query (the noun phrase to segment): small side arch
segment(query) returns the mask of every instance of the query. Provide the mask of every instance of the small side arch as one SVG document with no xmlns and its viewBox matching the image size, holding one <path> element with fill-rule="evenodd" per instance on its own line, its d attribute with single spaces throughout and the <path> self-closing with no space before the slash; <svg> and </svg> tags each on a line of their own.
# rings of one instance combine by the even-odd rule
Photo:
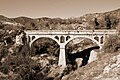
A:
<svg viewBox="0 0 120 80">
<path fill-rule="evenodd" d="M 97 36 L 96 36 L 93 38 L 97 41 L 99 41 L 99 37 Z"/>
<path fill-rule="evenodd" d="M 66 41 L 70 39 L 70 36 L 67 36 L 66 39 Z"/>
<path fill-rule="evenodd" d="M 65 42 L 65 38 L 66 37 L 62 36 L 60 38 L 60 43 L 64 43 Z"/>
<path fill-rule="evenodd" d="M 59 42 L 59 37 L 57 36 L 55 36 L 55 40 L 56 38 Z"/>
<path fill-rule="evenodd" d="M 32 36 L 32 41 L 35 37 L 36 36 Z"/>
</svg>

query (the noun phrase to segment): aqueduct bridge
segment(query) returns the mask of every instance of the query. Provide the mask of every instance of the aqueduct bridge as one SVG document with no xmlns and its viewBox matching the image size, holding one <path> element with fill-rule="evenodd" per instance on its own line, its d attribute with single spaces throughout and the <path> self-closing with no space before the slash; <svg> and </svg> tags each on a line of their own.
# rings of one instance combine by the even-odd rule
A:
<svg viewBox="0 0 120 80">
<path fill-rule="evenodd" d="M 66 62 L 65 51 L 65 47 L 67 43 L 76 38 L 79 38 L 80 37 L 89 39 L 93 41 L 93 43 L 96 43 L 101 49 L 104 43 L 105 38 L 112 34 L 116 34 L 118 32 L 115 30 L 26 30 L 25 32 L 27 37 L 27 41 L 29 44 L 31 48 L 32 43 L 39 39 L 40 38 L 45 37 L 50 38 L 57 42 L 58 43 L 60 47 L 60 51 L 58 65 L 64 67 L 66 66 Z"/>
</svg>

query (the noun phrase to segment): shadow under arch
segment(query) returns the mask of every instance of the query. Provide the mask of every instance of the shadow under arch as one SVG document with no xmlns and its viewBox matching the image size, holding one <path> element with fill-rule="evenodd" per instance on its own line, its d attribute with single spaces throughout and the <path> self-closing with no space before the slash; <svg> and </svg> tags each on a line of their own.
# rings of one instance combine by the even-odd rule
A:
<svg viewBox="0 0 120 80">
<path fill-rule="evenodd" d="M 69 54 L 68 56 L 68 60 L 69 58 L 71 62 L 70 63 L 70 64 L 75 65 L 76 64 L 75 60 L 77 59 L 75 58 L 82 58 L 82 60 L 83 58 L 82 63 L 80 67 L 85 66 L 88 62 L 90 55 L 91 51 L 95 49 L 99 49 L 101 47 L 97 46 L 93 46 L 95 47 L 91 47 L 80 52 L 77 52 L 73 54 Z"/>
<path fill-rule="evenodd" d="M 59 51 L 60 47 L 58 43 L 53 39 L 49 37 L 40 37 L 36 39 L 35 39 L 33 43 L 31 45 L 31 55 L 42 54 L 47 53 L 51 56 L 53 56 L 58 57 L 59 55 Z M 51 53 L 51 54 L 50 55 L 50 53 Z"/>
<path fill-rule="evenodd" d="M 90 52 L 95 49 L 100 49 L 100 47 L 98 43 L 96 43 L 96 40 L 94 43 L 93 39 L 91 40 L 91 38 L 81 37 L 77 37 L 70 39 L 68 43 L 67 43 L 65 47 L 66 53 L 67 64 L 70 64 L 75 65 L 76 64 L 75 60 L 77 59 L 75 58 L 82 58 L 83 59 L 81 67 L 82 66 L 83 66 L 87 64 L 90 56 Z M 74 45 L 78 44 L 82 41 L 85 40 L 86 39 L 90 41 L 92 42 L 90 43 L 94 44 L 93 46 L 83 49 L 85 50 L 74 52 L 76 53 L 70 53 L 73 51 L 67 51 L 68 47 L 67 48 L 68 44 L 73 40 L 78 39 L 81 38 L 80 40 L 81 40 L 79 43 L 77 43 Z M 90 45 L 92 44 L 88 44 Z M 84 46 L 83 44 L 82 46 Z M 72 49 L 73 49 L 73 48 L 72 47 Z M 82 40 L 82 39 L 83 39 L 83 40 Z"/>
<path fill-rule="evenodd" d="M 91 42 L 94 46 L 98 46 L 101 47 L 101 45 L 95 40 L 88 37 L 73 37 L 75 38 L 70 38 L 65 44 L 65 49 L 66 49 L 69 43 L 74 40 L 79 39 L 81 41 L 75 43 L 78 44 L 85 40 L 89 40 L 90 41 L 88 42 L 84 42 L 89 44 L 87 45 L 91 45 L 90 44 L 89 42 Z M 81 46 L 83 46 L 82 44 Z M 70 46 L 71 46 L 71 45 L 70 44 Z"/>
<path fill-rule="evenodd" d="M 74 36 L 72 37 L 68 40 L 65 42 L 65 46 L 71 41 L 78 38 L 84 38 L 85 40 L 85 38 L 90 40 L 95 44 L 97 44 L 101 49 L 101 46 L 99 42 L 93 38 L 88 36 Z"/>
</svg>

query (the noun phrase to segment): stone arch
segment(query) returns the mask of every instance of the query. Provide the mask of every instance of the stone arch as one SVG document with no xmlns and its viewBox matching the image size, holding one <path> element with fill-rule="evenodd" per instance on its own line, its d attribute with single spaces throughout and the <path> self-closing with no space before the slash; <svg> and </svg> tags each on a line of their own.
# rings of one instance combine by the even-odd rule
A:
<svg viewBox="0 0 120 80">
<path fill-rule="evenodd" d="M 95 39 L 91 37 L 87 36 L 74 36 L 76 37 L 72 37 L 67 41 L 65 42 L 65 46 L 72 40 L 76 38 L 85 38 L 89 39 L 93 41 L 93 43 L 97 44 L 100 48 L 102 47 L 99 42 Z"/>
<path fill-rule="evenodd" d="M 40 36 L 42 37 L 38 37 L 31 41 L 30 46 L 31 56 L 39 55 L 43 56 L 42 55 L 44 56 L 45 55 L 50 58 L 52 57 L 52 62 L 49 63 L 52 64 L 58 64 L 58 60 L 57 59 L 59 58 L 60 50 L 60 46 L 57 40 L 58 39 L 56 39 L 53 37 L 46 37 Z M 43 41 L 46 42 L 42 44 L 40 41 L 40 44 L 38 40 L 42 41 L 41 40 Z M 45 38 L 45 41 L 44 40 Z"/>
<path fill-rule="evenodd" d="M 30 48 L 32 44 L 33 43 L 37 40 L 41 38 L 49 38 L 55 41 L 55 43 L 56 41 L 58 45 L 60 45 L 59 41 L 55 38 L 54 37 L 46 36 L 38 36 L 40 37 L 35 37 L 29 44 Z"/>
</svg>

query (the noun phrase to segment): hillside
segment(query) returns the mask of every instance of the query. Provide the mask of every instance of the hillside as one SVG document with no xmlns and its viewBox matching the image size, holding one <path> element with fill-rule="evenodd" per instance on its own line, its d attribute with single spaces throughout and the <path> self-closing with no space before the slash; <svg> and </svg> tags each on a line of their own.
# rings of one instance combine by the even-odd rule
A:
<svg viewBox="0 0 120 80">
<path fill-rule="evenodd" d="M 80 17 L 74 18 L 63 19 L 59 18 L 46 18 L 48 17 L 38 18 L 34 19 L 26 17 L 9 18 L 8 18 L 4 16 L 0 15 L 0 29 L 10 30 L 13 29 L 27 29 L 31 30 L 29 29 L 40 30 L 61 30 L 59 29 L 64 30 L 77 30 L 81 29 L 79 30 L 88 29 L 115 29 L 119 26 L 120 22 L 120 9 L 118 9 L 113 11 L 103 13 L 99 13 L 87 14 Z"/>
</svg>

